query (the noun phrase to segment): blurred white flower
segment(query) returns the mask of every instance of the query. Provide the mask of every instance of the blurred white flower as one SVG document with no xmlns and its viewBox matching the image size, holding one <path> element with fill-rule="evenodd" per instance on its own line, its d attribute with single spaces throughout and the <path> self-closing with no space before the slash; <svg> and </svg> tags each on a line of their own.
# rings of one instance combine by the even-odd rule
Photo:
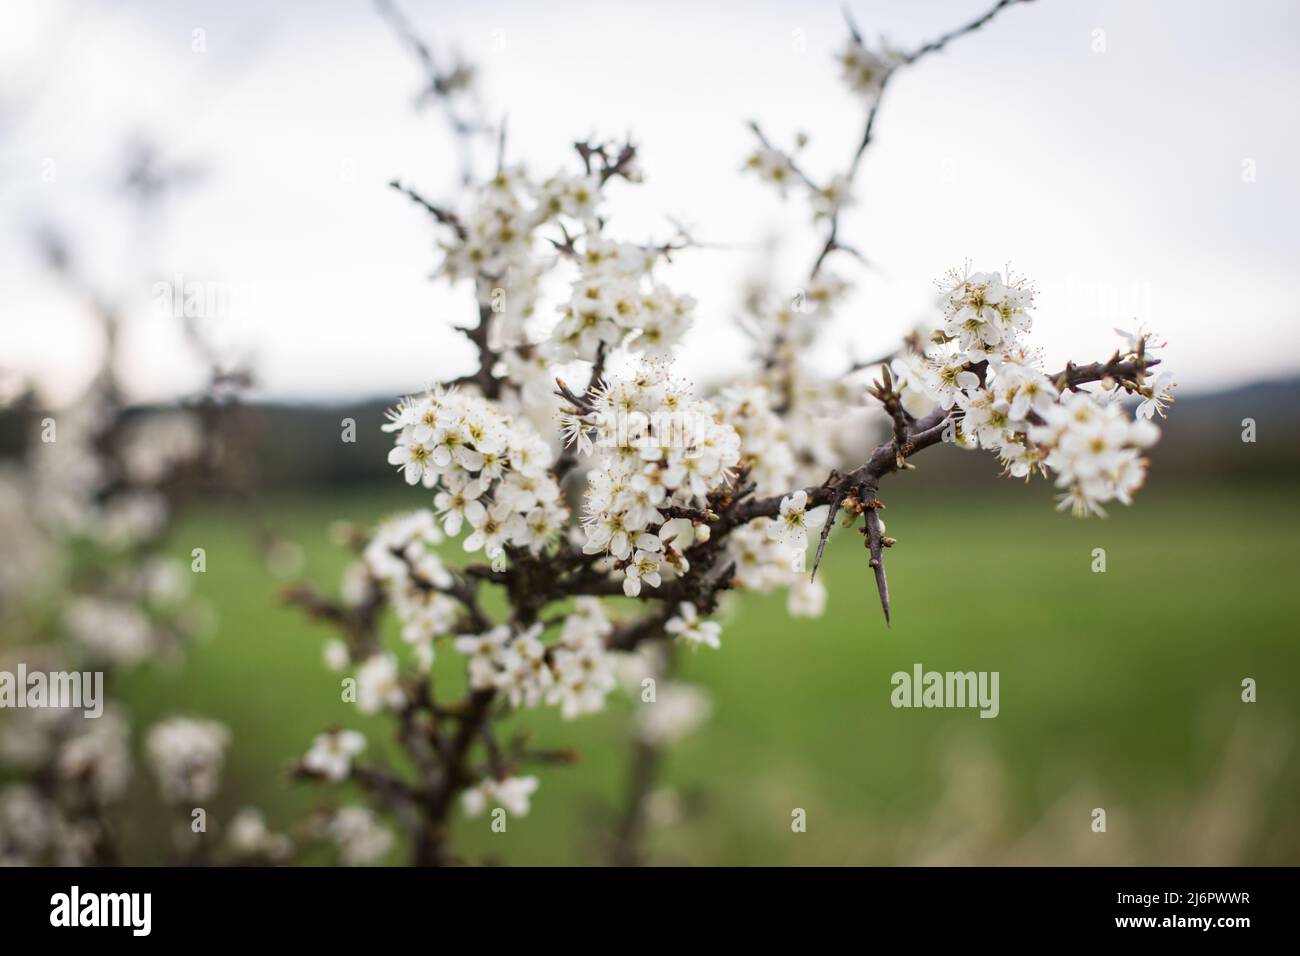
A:
<svg viewBox="0 0 1300 956">
<path fill-rule="evenodd" d="M 312 746 L 303 759 L 302 764 L 305 769 L 321 775 L 330 780 L 337 781 L 347 778 L 351 771 L 351 759 L 365 750 L 366 742 L 364 735 L 356 731 L 346 730 L 336 730 L 316 735 Z"/>
<path fill-rule="evenodd" d="M 216 792 L 230 736 L 225 726 L 212 721 L 175 717 L 154 726 L 147 735 L 145 749 L 159 782 L 164 800 L 173 803 L 206 800 Z"/>
<path fill-rule="evenodd" d="M 665 625 L 665 631 L 683 641 L 694 644 L 702 644 L 715 649 L 720 648 L 720 639 L 721 625 L 715 622 L 699 619 L 695 605 L 683 601 L 679 606 L 677 615 L 670 618 Z"/>
<path fill-rule="evenodd" d="M 540 781 L 534 776 L 516 777 L 511 776 L 501 780 L 486 778 L 476 786 L 465 791 L 462 795 L 462 803 L 465 813 L 471 817 L 479 816 L 489 806 L 500 806 L 510 814 L 523 817 L 529 813 L 531 796 L 536 790 Z"/>
</svg>

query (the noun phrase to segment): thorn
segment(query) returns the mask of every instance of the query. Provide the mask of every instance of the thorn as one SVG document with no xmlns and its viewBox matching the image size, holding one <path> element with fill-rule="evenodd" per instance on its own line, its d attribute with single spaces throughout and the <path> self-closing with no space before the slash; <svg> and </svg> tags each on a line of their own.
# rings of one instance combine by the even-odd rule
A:
<svg viewBox="0 0 1300 956">
<path fill-rule="evenodd" d="M 841 504 L 847 492 L 842 486 L 833 491 L 826 520 L 822 527 L 817 550 L 811 572 L 810 581 L 814 581 L 819 566 L 829 537 Z"/>
<path fill-rule="evenodd" d="M 891 623 L 889 592 L 882 554 L 884 538 L 877 510 L 882 505 L 873 495 L 868 504 L 868 510 L 866 514 L 866 541 L 871 553 L 869 564 L 873 571 L 882 608 L 887 626 Z"/>
</svg>

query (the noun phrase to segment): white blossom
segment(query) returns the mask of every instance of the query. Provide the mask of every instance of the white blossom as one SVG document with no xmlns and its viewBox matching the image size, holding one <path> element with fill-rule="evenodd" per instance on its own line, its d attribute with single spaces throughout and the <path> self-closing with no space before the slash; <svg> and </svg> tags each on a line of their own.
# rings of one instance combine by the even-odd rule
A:
<svg viewBox="0 0 1300 956">
<path fill-rule="evenodd" d="M 381 825 L 373 812 L 364 807 L 350 806 L 339 809 L 331 818 L 326 827 L 326 834 L 339 846 L 341 863 L 350 866 L 360 866 L 377 862 L 389 852 L 394 842 L 392 831 Z"/>
<path fill-rule="evenodd" d="M 779 517 L 767 527 L 769 536 L 795 550 L 806 550 L 809 531 L 816 531 L 824 525 L 828 518 L 829 506 L 823 505 L 807 510 L 807 494 L 803 489 L 782 498 Z"/>
<path fill-rule="evenodd" d="M 886 77 L 898 61 L 898 54 L 882 44 L 878 51 L 867 48 L 857 36 L 851 36 L 839 58 L 843 79 L 852 91 L 872 102 L 879 97 Z"/>
<path fill-rule="evenodd" d="M 517 816 L 526 816 L 530 809 L 531 795 L 536 791 L 539 781 L 535 776 L 511 777 L 500 780 L 485 778 L 476 786 L 465 791 L 462 795 L 462 805 L 467 816 L 474 817 L 482 814 L 485 809 L 491 806 L 500 806 L 510 814 Z"/>
<path fill-rule="evenodd" d="M 666 366 L 642 362 L 630 377 L 615 379 L 597 392 L 592 412 L 584 419 L 595 435 L 596 460 L 589 471 L 583 523 L 586 536 L 583 549 L 588 554 L 610 553 L 622 566 L 626 595 L 639 596 L 644 585 L 658 588 L 667 567 L 663 555 L 663 540 L 659 533 L 666 522 L 664 511 L 671 507 L 699 507 L 710 492 L 727 485 L 740 459 L 740 436 L 732 426 L 723 423 L 717 406 L 692 398 L 687 387 L 670 377 Z"/>
<path fill-rule="evenodd" d="M 1148 387 L 1149 393 L 1137 407 L 1136 414 L 1141 418 L 1149 420 L 1158 415 L 1163 419 L 1167 407 L 1173 400 L 1173 390 L 1176 386 L 1171 373 L 1163 371 L 1156 375 Z"/>
<path fill-rule="evenodd" d="M 1071 509 L 1078 515 L 1106 514 L 1101 505 L 1113 499 L 1127 505 L 1145 478 L 1146 462 L 1140 454 L 1158 440 L 1159 430 L 1147 419 L 1129 420 L 1118 401 L 1100 401 L 1090 393 L 1081 391 L 1064 395 L 1045 417 L 1045 424 L 1030 427 L 1029 438 L 1047 452 L 1044 463 L 1056 476 L 1056 485 L 1064 490 L 1059 507 Z"/>
<path fill-rule="evenodd" d="M 374 714 L 386 709 L 400 709 L 406 702 L 407 698 L 402 686 L 396 657 L 388 652 L 372 656 L 362 663 L 357 672 L 356 679 L 357 709 L 364 714 Z"/>
<path fill-rule="evenodd" d="M 159 782 L 164 799 L 172 803 L 207 800 L 216 792 L 230 736 L 228 730 L 221 724 L 211 721 L 177 717 L 159 723 L 151 729 L 146 739 L 146 751 Z"/>
<path fill-rule="evenodd" d="M 226 827 L 226 843 L 237 856 L 262 858 L 272 862 L 280 862 L 289 857 L 293 849 L 292 841 L 286 835 L 272 832 L 268 829 L 263 814 L 255 808 L 249 807 L 239 810 Z"/>
<path fill-rule="evenodd" d="M 637 732 L 641 739 L 655 746 L 666 746 L 677 742 L 689 734 L 708 718 L 711 708 L 707 693 L 695 686 L 677 682 L 668 682 L 659 684 L 655 702 L 641 704 L 637 717 Z"/>
<path fill-rule="evenodd" d="M 666 632 L 687 643 L 700 644 L 716 649 L 720 647 L 720 637 L 721 627 L 718 623 L 700 619 L 694 605 L 684 601 L 679 606 L 677 615 L 669 619 L 664 626 Z"/>
<path fill-rule="evenodd" d="M 323 659 L 326 667 L 333 672 L 340 672 L 346 669 L 351 662 L 351 656 L 345 641 L 334 639 L 326 642 L 323 648 Z"/>
<path fill-rule="evenodd" d="M 304 768 L 333 781 L 343 780 L 350 774 L 352 758 L 362 752 L 366 745 L 365 736 L 356 731 L 344 730 L 336 730 L 317 735 L 302 762 Z"/>
</svg>

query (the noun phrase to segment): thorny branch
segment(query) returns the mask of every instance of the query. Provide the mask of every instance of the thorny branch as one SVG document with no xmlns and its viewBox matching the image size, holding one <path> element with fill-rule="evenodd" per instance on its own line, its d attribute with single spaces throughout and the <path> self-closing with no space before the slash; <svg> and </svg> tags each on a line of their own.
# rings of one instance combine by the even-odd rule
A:
<svg viewBox="0 0 1300 956">
<path fill-rule="evenodd" d="M 668 509 L 668 516 L 707 522 L 712 530 L 709 539 L 686 550 L 694 572 L 642 597 L 658 605 L 652 612 L 617 625 L 605 642 L 610 651 L 631 651 L 643 642 L 665 638 L 665 625 L 681 602 L 689 602 L 703 614 L 716 610 L 718 595 L 732 587 L 733 566 L 719 564 L 729 534 L 757 519 L 777 517 L 785 494 L 756 498 L 742 471 L 734 488 L 712 496 L 706 509 Z M 884 506 L 878 497 L 879 481 L 889 474 L 910 467 L 909 460 L 919 452 L 941 442 L 954 413 L 940 408 L 916 421 L 899 410 L 891 438 L 875 447 L 865 463 L 842 475 L 833 472 L 821 485 L 804 488 L 810 507 L 825 504 L 832 510 L 817 551 L 819 560 L 837 511 L 843 506 L 864 517 L 863 532 L 886 623 L 892 616 L 883 552 L 895 542 L 883 533 L 878 513 Z M 546 608 L 578 596 L 604 596 L 622 593 L 617 582 L 594 568 L 595 558 L 565 543 L 551 556 L 535 556 L 524 550 L 511 549 L 509 566 L 499 572 L 479 565 L 467 567 L 457 585 L 445 591 L 460 601 L 480 631 L 491 625 L 476 601 L 476 590 L 467 582 L 484 580 L 505 589 L 517 623 L 526 624 L 540 618 Z M 474 781 L 467 764 L 475 741 L 483 741 L 499 695 L 495 690 L 472 691 L 463 701 L 440 708 L 431 697 L 422 706 L 455 724 L 454 733 L 443 732 L 444 721 L 434 721 L 427 732 L 443 765 L 428 789 L 411 791 L 410 799 L 423 807 L 431 828 L 420 837 L 417 855 L 422 862 L 451 862 L 446 846 L 446 823 L 453 795 Z M 1068 389 L 1107 379 L 1133 383 L 1158 362 L 1155 358 L 1122 359 L 1117 355 L 1107 362 L 1068 366 L 1052 378 Z M 347 620 L 346 612 L 297 591 L 286 595 L 323 618 Z M 877 387 L 887 405 L 897 401 L 887 372 Z M 501 753 L 490 747 L 490 770 L 499 775 L 506 764 Z M 586 400 L 559 382 L 559 394 L 576 407 Z M 536 755 L 521 752 L 514 760 L 535 759 Z"/>
<path fill-rule="evenodd" d="M 875 447 L 866 462 L 844 476 L 833 475 L 821 485 L 804 489 L 810 506 L 825 504 L 833 506 L 823 534 L 827 536 L 835 515 L 835 505 L 853 498 L 855 510 L 865 511 L 871 561 L 886 621 L 891 616 L 882 549 L 892 543 L 880 533 L 877 511 L 882 506 L 876 496 L 880 480 L 887 475 L 907 467 L 910 458 L 924 449 L 941 442 L 954 413 L 941 408 L 910 424 L 899 408 L 900 415 L 893 415 L 894 433 L 890 440 Z M 1106 379 L 1116 379 L 1122 383 L 1135 381 L 1148 369 L 1160 363 L 1158 359 L 1147 358 L 1125 361 L 1117 355 L 1107 362 L 1080 366 L 1070 364 L 1052 378 L 1064 388 L 1072 388 Z M 722 514 L 723 530 L 763 517 L 777 517 L 784 494 L 750 500 Z"/>
<path fill-rule="evenodd" d="M 988 12 L 972 21 L 902 56 L 884 75 L 880 83 L 878 92 L 868 113 L 861 138 L 848 168 L 846 178 L 850 187 L 855 181 L 864 156 L 873 139 L 876 121 L 888 84 L 900 69 L 914 64 L 926 56 L 943 50 L 952 41 L 978 30 L 992 20 L 1005 8 L 1032 0 L 1000 0 Z M 813 265 L 811 273 L 815 278 L 831 252 L 845 249 L 838 239 L 840 222 L 840 208 L 836 207 L 832 212 L 826 240 Z M 863 36 L 846 12 L 849 28 L 856 43 L 862 46 Z"/>
<path fill-rule="evenodd" d="M 463 240 L 467 237 L 467 229 L 454 212 L 432 203 L 413 189 L 402 184 L 400 180 L 394 179 L 388 184 L 391 188 L 407 196 L 417 205 L 429 212 L 438 223 L 451 227 L 457 237 Z"/>
<path fill-rule="evenodd" d="M 880 483 L 888 474 L 909 469 L 916 454 L 945 440 L 962 414 L 960 407 L 938 408 L 919 419 L 908 413 L 887 356 L 873 363 L 855 363 L 851 372 L 881 365 L 880 378 L 868 389 L 890 418 L 890 434 L 859 465 L 843 473 L 833 470 L 821 484 L 760 498 L 743 459 L 731 484 L 709 493 L 703 507 L 664 507 L 663 519 L 684 519 L 709 530 L 680 552 L 692 570 L 638 596 L 647 611 L 615 623 L 603 642 L 608 651 L 632 651 L 644 642 L 667 639 L 667 626 L 684 603 L 703 615 L 716 611 L 721 595 L 736 586 L 736 568 L 726 548 L 735 533 L 753 522 L 780 517 L 784 501 L 803 491 L 809 508 L 828 506 L 811 573 L 814 577 L 840 512 L 862 533 L 887 626 L 892 612 L 883 552 L 894 544 L 881 523 Z M 389 801 L 404 804 L 414 813 L 414 861 L 428 866 L 459 862 L 449 845 L 449 818 L 455 798 L 483 778 L 505 779 L 519 764 L 570 762 L 570 752 L 529 749 L 522 741 L 502 746 L 491 725 L 504 708 L 504 693 L 494 687 L 468 690 L 458 701 L 437 701 L 432 681 L 425 676 L 408 688 L 408 702 L 399 715 L 399 738 L 417 769 L 412 781 L 370 768 L 353 770 L 359 782 Z M 440 590 L 459 603 L 466 632 L 482 634 L 495 624 L 478 599 L 482 584 L 500 589 L 509 608 L 508 625 L 520 631 L 536 623 L 547 629 L 563 620 L 562 607 L 575 598 L 623 595 L 623 586 L 596 554 L 590 554 L 564 536 L 546 553 L 506 544 L 503 566 L 469 565 Z M 382 601 L 347 609 L 305 586 L 286 591 L 284 599 L 341 628 L 356 652 L 377 646 Z M 984 15 L 894 60 L 881 81 L 846 176 L 851 183 L 873 138 L 883 94 L 895 73 L 985 25 L 1005 8 L 1026 0 L 1001 0 Z M 1068 366 L 1051 379 L 1063 392 L 1105 379 L 1136 392 L 1146 372 L 1159 361 L 1145 355 L 1140 344 L 1135 358 L 1117 353 L 1107 362 Z M 636 148 L 629 138 L 621 143 L 578 141 L 574 145 L 586 173 L 604 183 L 616 177 L 635 178 Z M 485 398 L 500 398 L 503 384 L 492 372 L 500 358 L 491 341 L 492 308 L 480 304 L 478 326 L 461 329 L 478 349 L 478 370 L 455 381 L 476 386 Z M 619 827 L 624 847 L 636 846 L 643 821 L 643 805 L 656 766 L 652 754 L 638 751 L 630 784 L 630 801 Z M 594 410 L 609 350 L 601 345 L 585 386 L 574 388 L 557 378 L 555 391 L 570 416 L 585 416 Z M 391 185 L 464 240 L 467 228 L 460 217 L 394 180 Z M 815 279 L 832 251 L 856 252 L 840 240 L 840 206 L 830 213 L 825 239 L 809 273 Z M 388 3 L 380 3 L 421 56 L 435 95 L 446 95 L 430 55 Z M 560 480 L 577 465 L 577 448 L 566 448 L 552 470 Z M 578 257 L 575 239 L 562 229 L 562 238 L 551 243 L 560 256 Z M 664 256 L 691 243 L 685 233 L 656 250 Z M 792 163 L 792 173 L 812 190 L 819 188 L 802 167 Z M 757 123 L 750 125 L 761 144 L 771 146 Z M 485 754 L 482 767 L 473 762 L 476 748 Z M 983 378 L 985 369 L 971 364 L 967 369 Z M 919 353 L 922 345 L 913 338 L 906 346 Z M 496 277 L 479 274 L 475 281 L 492 283 Z M 850 21 L 850 31 L 860 45 L 862 36 Z M 553 643 L 545 649 L 548 662 L 557 651 Z"/>
<path fill-rule="evenodd" d="M 417 108 L 433 101 L 441 106 L 448 126 L 455 135 L 460 155 L 462 184 L 467 184 L 472 180 L 473 164 L 472 141 L 475 136 L 491 132 L 491 127 L 471 114 L 462 113 L 458 102 L 472 87 L 474 72 L 470 66 L 456 61 L 449 69 L 442 67 L 429 44 L 422 39 L 411 23 L 392 0 L 374 0 L 379 14 L 389 25 L 402 43 L 408 47 L 416 57 L 424 75 L 424 85 L 416 99 Z M 500 134 L 504 135 L 504 124 Z"/>
<path fill-rule="evenodd" d="M 1007 7 L 1032 0 L 1000 0 L 989 11 L 972 21 L 898 58 L 884 73 L 865 120 L 862 134 L 844 176 L 844 189 L 851 189 L 856 181 L 864 156 L 873 139 L 878 115 L 887 89 L 892 79 L 900 69 L 914 64 L 928 55 L 941 51 L 954 40 L 979 30 Z M 865 263 L 867 259 L 860 250 L 843 242 L 840 236 L 843 205 L 837 204 L 830 210 L 825 238 L 810 269 L 809 278 L 813 280 L 818 278 L 827 259 L 834 252 L 844 252 Z M 826 192 L 822 186 L 791 158 L 790 169 L 813 193 Z M 773 145 L 755 120 L 748 124 L 762 146 L 773 150 Z M 865 40 L 846 10 L 845 16 L 854 41 L 860 48 Z M 775 351 L 781 343 L 776 341 L 769 362 L 775 361 Z M 859 371 L 861 367 L 855 364 L 848 373 Z"/>
</svg>

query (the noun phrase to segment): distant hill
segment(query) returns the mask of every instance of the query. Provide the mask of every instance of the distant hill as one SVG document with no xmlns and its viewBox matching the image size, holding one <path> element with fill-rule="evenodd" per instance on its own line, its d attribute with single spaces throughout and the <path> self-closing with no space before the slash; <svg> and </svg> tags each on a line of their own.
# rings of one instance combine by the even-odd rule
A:
<svg viewBox="0 0 1300 956">
<path fill-rule="evenodd" d="M 1161 441 L 1150 455 L 1162 481 L 1234 481 L 1277 478 L 1300 471 L 1300 382 L 1299 378 L 1257 383 L 1217 393 L 1179 398 L 1172 408 Z M 346 485 L 391 481 L 393 470 L 385 460 L 392 438 L 379 429 L 391 400 L 377 399 L 325 405 L 265 403 L 248 408 L 257 422 L 250 457 L 256 463 L 262 486 L 269 490 L 305 485 Z M 921 460 L 912 480 L 926 484 L 981 483 L 999 480 L 986 456 L 938 448 Z M 0 414 L 0 458 L 21 448 L 24 419 L 30 423 L 38 415 L 30 406 Z M 1242 442 L 1243 419 L 1255 421 L 1256 442 Z M 342 441 L 344 418 L 355 421 L 355 443 Z"/>
<path fill-rule="evenodd" d="M 1187 469 L 1204 478 L 1227 477 L 1273 476 L 1284 470 L 1294 470 L 1300 462 L 1300 377 L 1285 380 L 1255 383 L 1215 394 L 1179 399 L 1171 410 L 1161 442 L 1152 452 L 1151 459 L 1161 467 Z M 1243 423 L 1247 418 L 1255 422 L 1255 443 L 1242 441 Z"/>
</svg>

